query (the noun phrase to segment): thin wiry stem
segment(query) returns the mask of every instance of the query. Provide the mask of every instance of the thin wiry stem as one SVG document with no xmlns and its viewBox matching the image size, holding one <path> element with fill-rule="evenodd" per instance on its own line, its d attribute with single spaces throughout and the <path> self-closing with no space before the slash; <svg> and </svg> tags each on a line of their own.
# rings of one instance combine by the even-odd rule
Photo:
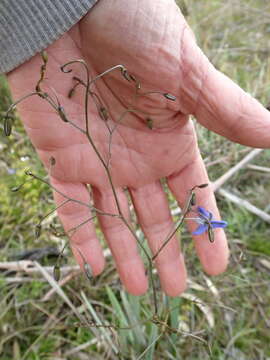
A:
<svg viewBox="0 0 270 360">
<path fill-rule="evenodd" d="M 65 200 L 60 204 L 52 210 L 42 217 L 42 219 L 40 220 L 38 225 L 41 225 L 44 220 L 60 208 L 69 202 L 73 200 L 67 199 Z"/>
<path fill-rule="evenodd" d="M 91 79 L 88 67 L 84 60 L 76 60 L 68 62 L 60 68 L 65 73 L 69 73 L 73 70 L 69 66 L 77 63 L 83 65 L 86 72 L 86 82 L 77 77 L 73 77 L 77 82 L 70 92 L 68 97 L 71 97 L 78 85 L 81 84 L 85 87 L 84 102 L 84 110 L 85 130 L 69 119 L 55 92 L 53 91 L 55 99 L 41 89 L 41 84 L 45 78 L 47 59 L 44 53 L 42 56 L 44 64 L 41 66 L 40 77 L 36 86 L 36 92 L 33 92 L 20 99 L 11 106 L 7 114 L 14 109 L 19 102 L 33 95 L 37 95 L 48 102 L 52 106 L 63 121 L 68 123 L 86 136 L 88 141 L 104 168 L 109 182 L 117 210 L 117 214 L 106 213 L 85 202 L 75 199 L 69 197 L 45 180 L 30 172 L 27 172 L 28 175 L 46 184 L 66 199 L 59 206 L 43 217 L 40 223 L 48 216 L 62 206 L 69 202 L 73 202 L 86 207 L 100 216 L 110 216 L 120 219 L 125 225 L 135 239 L 145 256 L 147 260 L 151 286 L 153 292 L 154 314 L 151 321 L 171 332 L 178 331 L 169 327 L 167 321 L 163 322 L 158 318 L 158 311 L 157 292 L 154 281 L 153 271 L 153 262 L 164 248 L 169 242 L 177 231 L 182 225 L 187 214 L 191 209 L 195 201 L 195 188 L 199 187 L 203 187 L 203 185 L 196 186 L 191 189 L 181 217 L 172 233 L 167 236 L 164 242 L 155 254 L 151 257 L 130 223 L 125 217 L 122 211 L 116 188 L 115 188 L 110 170 L 111 150 L 113 133 L 128 113 L 140 113 L 147 116 L 151 115 L 146 112 L 136 108 L 133 104 L 125 110 L 123 112 L 118 119 L 112 129 L 107 123 L 109 111 L 103 104 L 101 98 L 95 92 L 91 91 L 91 87 L 98 80 L 112 71 L 120 69 L 122 76 L 127 80 L 135 84 L 134 102 L 139 97 L 155 94 L 159 94 L 172 101 L 176 99 L 173 95 L 159 91 L 155 91 L 141 92 L 141 84 L 133 75 L 128 73 L 127 69 L 122 65 L 116 65 Z M 89 96 L 91 96 L 101 118 L 104 121 L 109 133 L 109 157 L 107 162 L 103 157 L 91 136 L 89 116 Z M 68 234 L 72 232 L 72 236 L 82 226 L 96 217 L 95 214 L 65 233 Z M 86 262 L 80 250 L 79 251 L 84 263 Z M 146 124 L 150 129 L 151 127 L 146 118 Z"/>
<path fill-rule="evenodd" d="M 92 206 L 87 203 L 84 202 L 70 197 L 65 194 L 59 190 L 54 186 L 49 183 L 48 181 L 29 171 L 25 171 L 26 175 L 28 175 L 46 184 L 52 189 L 56 192 L 61 195 L 66 199 L 67 199 L 72 202 L 77 203 L 90 209 L 101 215 L 109 216 L 119 218 L 119 215 L 117 214 L 107 213 Z"/>
<path fill-rule="evenodd" d="M 88 122 L 88 101 L 90 81 L 89 76 L 89 71 L 87 66 L 85 62 L 81 60 L 77 60 L 66 63 L 60 68 L 64 72 L 71 72 L 71 69 L 67 70 L 66 69 L 67 66 L 77 62 L 83 64 L 87 70 L 86 75 L 87 75 L 85 91 L 85 101 L 84 106 L 85 110 L 86 132 L 86 136 L 89 142 L 102 164 L 104 168 L 112 191 L 119 217 L 123 222 L 129 230 L 142 250 L 146 257 L 149 264 L 150 275 L 150 279 L 153 291 L 155 313 L 156 315 L 158 311 L 156 290 L 153 277 L 152 268 L 152 262 L 150 256 L 133 229 L 125 217 L 122 211 L 115 187 L 111 175 L 110 170 L 105 161 L 101 155 L 93 140 L 89 131 Z M 129 76 L 125 68 L 121 65 L 117 65 L 112 68 L 107 70 L 103 73 L 97 76 L 95 79 L 96 80 L 107 74 L 111 71 L 115 69 L 120 68 L 124 77 L 128 80 L 127 76 Z M 90 82 L 93 83 L 93 80 Z M 133 80 L 133 78 L 130 79 Z"/>
<path fill-rule="evenodd" d="M 203 184 L 201 185 L 197 185 L 193 187 L 190 191 L 190 193 L 187 200 L 180 218 L 175 228 L 172 233 L 168 235 L 164 242 L 153 257 L 152 256 L 152 261 L 154 261 L 160 253 L 165 247 L 176 233 L 183 224 L 184 221 L 189 211 L 190 213 L 191 207 L 192 207 L 194 203 L 195 189 L 198 188 L 202 188 L 207 186 L 207 184 Z"/>
</svg>

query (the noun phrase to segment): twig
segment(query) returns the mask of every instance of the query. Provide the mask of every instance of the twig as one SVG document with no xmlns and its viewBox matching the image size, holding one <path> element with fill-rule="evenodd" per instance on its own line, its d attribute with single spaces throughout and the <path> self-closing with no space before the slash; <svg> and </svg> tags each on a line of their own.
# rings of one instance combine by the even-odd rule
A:
<svg viewBox="0 0 270 360">
<path fill-rule="evenodd" d="M 35 262 L 30 260 L 20 260 L 22 261 L 0 262 L 0 270 L 5 270 L 17 272 L 24 272 L 28 274 L 28 275 L 35 274 L 40 274 L 40 269 L 35 266 Z M 64 276 L 72 272 L 76 272 L 80 269 L 79 265 L 74 265 L 70 266 L 65 266 L 61 267 L 61 274 L 64 274 Z M 42 268 L 44 269 L 51 275 L 53 274 L 54 266 L 46 266 Z M 105 249 L 103 253 L 104 257 L 107 258 L 111 256 L 111 253 L 109 249 Z"/>
<path fill-rule="evenodd" d="M 80 268 L 77 268 L 77 269 L 70 272 L 63 278 L 58 282 L 59 286 L 61 286 L 61 287 L 71 280 L 74 277 L 81 273 L 81 272 Z M 52 288 L 42 297 L 41 302 L 45 302 L 50 300 L 50 299 L 56 291 L 54 288 Z"/>
<path fill-rule="evenodd" d="M 20 261 L 4 262 L 0 262 L 0 269 L 1 269 L 13 272 L 24 272 L 29 275 L 39 274 L 40 273 L 39 269 L 35 267 L 35 265 L 34 261 L 28 260 L 22 260 Z M 70 273 L 71 272 L 77 271 L 80 269 L 79 265 L 76 265 L 72 266 L 65 266 L 61 267 L 61 273 L 66 274 Z M 52 266 L 45 266 L 44 268 L 48 273 L 52 275 L 54 267 Z"/>
<path fill-rule="evenodd" d="M 27 283 L 31 282 L 32 284 L 33 280 L 34 279 L 27 277 L 5 277 L 5 283 L 8 284 L 21 283 L 19 284 L 23 283 Z M 39 279 L 35 279 L 35 281 L 41 282 L 45 282 L 46 280 L 42 278 L 37 278 Z"/>
<path fill-rule="evenodd" d="M 218 189 L 228 180 L 239 170 L 242 168 L 255 157 L 260 154 L 263 150 L 264 149 L 252 149 L 249 154 L 245 157 L 237 164 L 230 169 L 224 174 L 222 176 L 212 183 L 212 187 L 213 191 L 216 191 Z"/>
<path fill-rule="evenodd" d="M 254 164 L 250 164 L 246 166 L 248 167 L 247 168 L 254 170 L 263 172 L 268 173 L 270 173 L 270 168 L 261 166 L 253 165 Z"/>
<path fill-rule="evenodd" d="M 227 199 L 232 202 L 241 207 L 243 207 L 247 210 L 251 212 L 259 217 L 268 223 L 270 223 L 270 215 L 253 205 L 248 201 L 244 199 L 242 199 L 226 190 L 222 188 L 218 190 L 218 194 L 219 194 Z"/>
</svg>

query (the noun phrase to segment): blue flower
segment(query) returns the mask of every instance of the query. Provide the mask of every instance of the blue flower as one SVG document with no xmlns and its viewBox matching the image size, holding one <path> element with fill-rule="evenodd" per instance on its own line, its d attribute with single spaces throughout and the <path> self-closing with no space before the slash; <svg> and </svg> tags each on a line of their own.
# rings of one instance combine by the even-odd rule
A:
<svg viewBox="0 0 270 360">
<path fill-rule="evenodd" d="M 196 230 L 191 234 L 194 235 L 200 235 L 207 231 L 210 236 L 211 229 L 215 228 L 224 228 L 229 224 L 225 221 L 218 221 L 212 220 L 213 218 L 213 214 L 202 207 L 198 206 L 196 211 L 198 215 L 198 217 L 194 219 L 199 225 Z M 211 242 L 211 237 L 210 240 Z"/>
</svg>

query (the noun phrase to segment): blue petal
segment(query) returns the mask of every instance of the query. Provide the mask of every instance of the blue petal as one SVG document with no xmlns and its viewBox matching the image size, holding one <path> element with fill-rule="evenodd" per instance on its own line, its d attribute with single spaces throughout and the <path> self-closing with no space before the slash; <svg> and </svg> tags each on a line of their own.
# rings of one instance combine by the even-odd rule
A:
<svg viewBox="0 0 270 360">
<path fill-rule="evenodd" d="M 225 221 L 211 221 L 211 227 L 214 228 L 224 228 L 229 224 Z"/>
<path fill-rule="evenodd" d="M 200 224 L 194 232 L 192 232 L 192 235 L 200 235 L 207 231 L 208 227 L 208 225 L 206 224 L 201 224 L 201 226 Z"/>
<path fill-rule="evenodd" d="M 202 207 L 198 206 L 197 209 L 197 210 L 199 214 L 200 215 L 204 218 L 206 218 L 210 220 L 211 220 L 213 216 L 212 213 L 208 212 L 207 210 Z"/>
</svg>

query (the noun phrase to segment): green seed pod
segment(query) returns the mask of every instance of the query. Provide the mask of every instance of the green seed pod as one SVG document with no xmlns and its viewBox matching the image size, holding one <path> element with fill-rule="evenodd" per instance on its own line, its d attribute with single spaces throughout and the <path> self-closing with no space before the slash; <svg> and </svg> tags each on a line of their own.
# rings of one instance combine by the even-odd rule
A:
<svg viewBox="0 0 270 360">
<path fill-rule="evenodd" d="M 89 264 L 85 262 L 84 265 L 84 270 L 86 275 L 88 279 L 89 280 L 91 281 L 93 276 L 91 268 Z"/>
<path fill-rule="evenodd" d="M 20 190 L 24 184 L 24 183 L 20 185 L 12 188 L 10 189 L 12 192 L 16 192 Z"/>
<path fill-rule="evenodd" d="M 174 101 L 176 100 L 176 97 L 174 95 L 167 93 L 162 94 L 165 95 L 163 96 L 169 100 Z"/>
<path fill-rule="evenodd" d="M 190 205 L 193 206 L 196 204 L 196 196 L 195 192 L 192 192 L 191 194 Z"/>
<path fill-rule="evenodd" d="M 35 230 L 35 235 L 37 239 L 40 237 L 41 233 L 41 228 L 42 230 L 41 224 L 37 224 L 39 225 L 36 225 Z"/>
<path fill-rule="evenodd" d="M 209 240 L 211 243 L 214 242 L 214 232 L 211 226 L 208 226 L 208 236 Z"/>
<path fill-rule="evenodd" d="M 25 175 L 29 176 L 34 177 L 33 173 L 29 170 L 25 170 Z"/>
<path fill-rule="evenodd" d="M 5 117 L 4 122 L 4 130 L 5 136 L 10 136 L 12 131 L 12 121 L 9 117 Z"/>
<path fill-rule="evenodd" d="M 54 280 L 58 282 L 60 280 L 61 274 L 61 270 L 59 264 L 55 264 L 53 271 L 53 276 Z"/>
</svg>

